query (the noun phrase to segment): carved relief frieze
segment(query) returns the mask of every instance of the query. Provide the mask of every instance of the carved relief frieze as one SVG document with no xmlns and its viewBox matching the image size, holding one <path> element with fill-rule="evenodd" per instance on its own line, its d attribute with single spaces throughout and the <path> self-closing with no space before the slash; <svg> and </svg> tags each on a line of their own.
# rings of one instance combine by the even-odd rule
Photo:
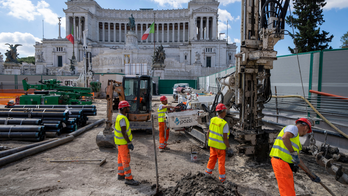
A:
<svg viewBox="0 0 348 196">
<path fill-rule="evenodd" d="M 213 12 L 216 13 L 217 11 L 217 9 L 213 9 L 213 8 L 206 6 L 202 6 L 204 7 L 201 7 L 197 9 L 193 10 L 193 13 L 209 13 Z"/>
</svg>

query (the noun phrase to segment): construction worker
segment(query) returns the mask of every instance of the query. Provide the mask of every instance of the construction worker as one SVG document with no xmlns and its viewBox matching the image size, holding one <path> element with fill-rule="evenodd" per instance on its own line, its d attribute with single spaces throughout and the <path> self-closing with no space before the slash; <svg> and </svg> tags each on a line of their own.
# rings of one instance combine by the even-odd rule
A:
<svg viewBox="0 0 348 196">
<path fill-rule="evenodd" d="M 139 185 L 139 182 L 133 179 L 131 172 L 130 163 L 130 155 L 129 150 L 134 150 L 134 146 L 131 142 L 133 138 L 131 131 L 132 130 L 128 127 L 130 126 L 128 118 L 126 116 L 130 109 L 130 104 L 126 101 L 121 101 L 118 106 L 119 110 L 120 110 L 120 114 L 117 116 L 115 124 L 114 139 L 115 143 L 118 147 L 118 180 L 126 180 L 124 184 L 131 185 Z"/>
<path fill-rule="evenodd" d="M 294 196 L 296 195 L 294 187 L 294 183 L 293 172 L 297 172 L 299 164 L 304 170 L 308 171 L 308 169 L 299 157 L 299 152 L 302 148 L 300 141 L 299 136 L 303 136 L 307 134 L 312 132 L 311 125 L 310 121 L 305 118 L 301 118 L 296 121 L 296 125 L 289 125 L 283 128 L 277 137 L 271 150 L 270 154 L 272 166 L 277 180 L 278 184 L 279 191 L 281 196 Z M 313 174 L 315 178 L 313 178 L 308 174 L 307 174 L 313 182 L 320 183 L 320 178 Z"/>
<path fill-rule="evenodd" d="M 160 145 L 159 146 L 159 150 L 160 152 L 164 152 L 164 150 L 170 150 L 169 146 L 168 148 L 167 146 L 167 142 L 169 138 L 169 128 L 166 127 L 165 118 L 166 118 L 165 115 L 167 113 L 167 109 L 175 108 L 177 107 L 167 105 L 167 97 L 165 96 L 161 96 L 160 99 L 161 103 L 158 109 L 157 108 L 158 114 L 159 132 L 159 141 Z"/>
<path fill-rule="evenodd" d="M 218 113 L 218 117 L 215 117 L 210 120 L 210 124 L 208 134 L 207 133 L 208 139 L 208 146 L 210 146 L 210 156 L 206 171 L 205 172 L 206 175 L 211 175 L 214 168 L 217 160 L 218 160 L 219 178 L 222 183 L 226 180 L 225 171 L 225 167 L 226 151 L 229 156 L 233 156 L 233 152 L 228 141 L 230 133 L 228 123 L 223 119 L 227 113 L 227 107 L 221 103 L 216 106 L 216 110 Z"/>
</svg>

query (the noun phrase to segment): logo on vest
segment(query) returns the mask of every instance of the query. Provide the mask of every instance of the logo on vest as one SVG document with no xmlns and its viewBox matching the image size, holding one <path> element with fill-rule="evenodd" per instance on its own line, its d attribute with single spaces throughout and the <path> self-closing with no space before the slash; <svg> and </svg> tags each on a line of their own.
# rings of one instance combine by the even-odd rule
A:
<svg viewBox="0 0 348 196">
<path fill-rule="evenodd" d="M 180 121 L 177 117 L 176 120 L 173 122 L 177 125 L 181 124 L 180 123 Z"/>
</svg>

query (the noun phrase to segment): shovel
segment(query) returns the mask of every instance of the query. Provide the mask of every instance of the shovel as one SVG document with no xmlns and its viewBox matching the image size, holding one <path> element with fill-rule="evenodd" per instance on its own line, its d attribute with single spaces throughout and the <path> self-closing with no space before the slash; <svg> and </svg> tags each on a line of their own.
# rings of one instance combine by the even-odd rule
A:
<svg viewBox="0 0 348 196">
<path fill-rule="evenodd" d="M 315 176 L 308 170 L 306 170 L 304 166 L 303 166 L 300 162 L 299 167 L 313 178 L 315 178 Z M 328 187 L 321 182 L 320 183 L 332 196 L 336 196 Z"/>
</svg>

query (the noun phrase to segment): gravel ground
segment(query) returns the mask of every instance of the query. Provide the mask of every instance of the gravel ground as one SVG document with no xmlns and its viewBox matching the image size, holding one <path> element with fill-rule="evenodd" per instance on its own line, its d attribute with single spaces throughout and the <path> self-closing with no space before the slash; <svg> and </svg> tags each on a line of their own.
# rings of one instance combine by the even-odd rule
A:
<svg viewBox="0 0 348 196">
<path fill-rule="evenodd" d="M 128 195 L 152 195 L 156 193 L 153 186 L 156 182 L 156 178 L 154 158 L 154 149 L 152 135 L 141 131 L 133 131 L 135 149 L 131 153 L 131 167 L 134 178 L 142 183 L 135 187 L 125 185 L 123 181 L 117 181 L 117 149 L 101 149 L 95 144 L 96 136 L 106 125 L 101 125 L 79 136 L 71 142 L 9 164 L 0 168 L 0 195 Z M 182 132 L 176 132 L 171 129 L 169 141 L 170 150 L 162 153 L 158 152 L 159 182 L 162 190 L 177 186 L 182 179 L 189 174 L 195 175 L 205 170 L 209 157 L 209 151 L 199 148 L 195 141 Z M 226 165 L 226 174 L 227 180 L 237 187 L 240 195 L 279 195 L 276 180 L 270 163 L 255 163 L 251 157 L 243 155 L 235 155 L 231 158 L 227 158 Z M 321 177 L 323 183 L 338 195 L 346 195 L 348 186 L 339 183 L 321 167 L 315 163 L 314 157 L 307 155 L 303 155 L 305 162 L 314 173 Z M 328 195 L 325 189 L 318 184 L 311 182 L 304 172 L 300 171 L 295 176 L 295 186 L 297 195 Z M 102 159 L 107 158 L 107 163 L 100 167 L 97 163 L 86 164 L 80 163 L 51 163 L 50 160 L 87 159 Z M 106 116 L 106 100 L 95 100 L 98 110 L 98 116 L 89 118 L 91 123 Z M 0 146 L 16 147 L 27 144 L 29 142 L 0 141 Z M 197 162 L 191 162 L 191 149 L 199 153 Z M 217 165 L 212 176 L 218 177 Z M 158 147 L 158 131 L 156 127 L 156 144 Z M 153 104 L 159 105 L 155 97 Z M 170 195 L 170 191 L 165 193 Z"/>
</svg>

